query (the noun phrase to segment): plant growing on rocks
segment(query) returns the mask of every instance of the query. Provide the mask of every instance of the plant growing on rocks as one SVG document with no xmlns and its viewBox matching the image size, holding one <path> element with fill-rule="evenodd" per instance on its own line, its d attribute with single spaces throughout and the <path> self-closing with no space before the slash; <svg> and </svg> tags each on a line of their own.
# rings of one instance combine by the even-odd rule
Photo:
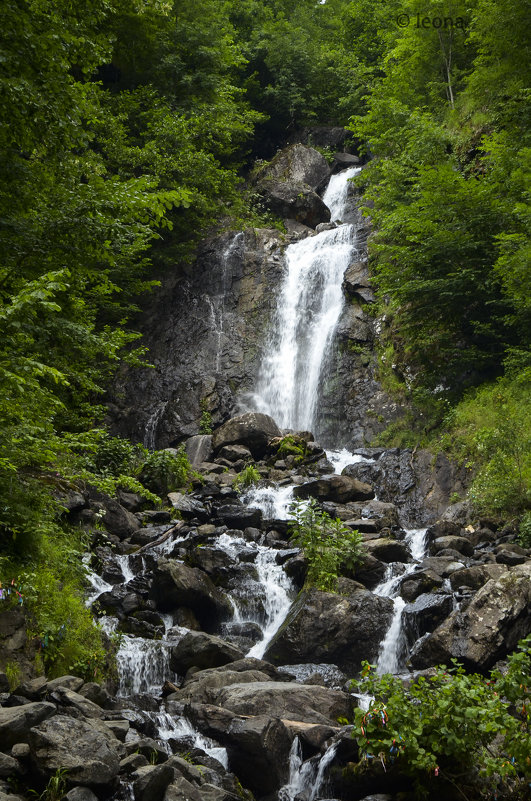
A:
<svg viewBox="0 0 531 801">
<path fill-rule="evenodd" d="M 479 674 L 468 674 L 455 661 L 453 667 L 439 666 L 431 677 L 421 676 L 406 688 L 400 679 L 388 674 L 379 677 L 368 663 L 364 663 L 361 679 L 352 683 L 359 691 L 373 696 L 369 710 L 355 709 L 355 735 L 361 758 L 354 771 L 362 774 L 380 761 L 386 769 L 411 778 L 418 798 L 426 797 L 434 790 L 457 788 L 459 796 L 465 798 L 491 798 L 496 787 L 501 797 L 519 798 L 531 776 L 531 742 L 528 706 L 531 681 L 531 638 L 527 637 L 509 660 L 506 675 L 494 670 L 489 681 Z"/>
<path fill-rule="evenodd" d="M 187 486 L 194 475 L 190 462 L 182 445 L 176 452 L 169 450 L 162 450 L 151 452 L 143 464 L 141 476 L 143 482 L 153 491 L 163 494 L 181 487 Z"/>
<path fill-rule="evenodd" d="M 261 478 L 260 474 L 254 465 L 248 465 L 234 478 L 233 485 L 234 489 L 240 492 L 256 484 Z"/>
<path fill-rule="evenodd" d="M 355 564 L 361 560 L 363 550 L 361 534 L 356 530 L 352 530 L 345 526 L 339 518 L 334 519 L 320 509 L 316 501 L 312 499 L 308 502 L 297 501 L 291 514 L 292 519 L 290 540 L 302 549 L 308 561 L 307 585 L 323 591 L 335 591 L 341 566 L 352 569 Z"/>
</svg>

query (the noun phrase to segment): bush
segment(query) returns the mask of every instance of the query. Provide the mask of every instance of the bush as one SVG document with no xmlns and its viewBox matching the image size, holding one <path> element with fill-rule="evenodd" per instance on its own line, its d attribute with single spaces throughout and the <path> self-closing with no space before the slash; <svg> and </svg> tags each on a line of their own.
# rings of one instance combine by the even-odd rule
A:
<svg viewBox="0 0 531 801">
<path fill-rule="evenodd" d="M 531 776 L 531 741 L 528 710 L 531 685 L 531 637 L 527 637 L 508 661 L 508 669 L 505 676 L 495 670 L 489 680 L 477 674 L 468 675 L 456 662 L 452 668 L 439 667 L 433 676 L 417 678 L 407 689 L 401 680 L 389 674 L 378 676 L 369 664 L 365 663 L 361 679 L 352 683 L 357 690 L 374 696 L 368 711 L 355 709 L 355 734 L 361 758 L 356 771 L 363 772 L 379 761 L 388 769 L 409 777 L 413 781 L 417 798 L 427 797 L 431 790 L 443 791 L 446 783 L 459 787 L 465 797 L 470 798 L 467 785 L 472 783 L 473 798 L 492 798 L 493 788 L 508 792 L 512 798 L 517 798 L 513 791 L 524 786 Z"/>
<path fill-rule="evenodd" d="M 233 482 L 233 488 L 240 492 L 256 484 L 261 478 L 260 474 L 254 465 L 247 465 L 235 478 Z"/>
<path fill-rule="evenodd" d="M 363 554 L 362 537 L 360 533 L 345 526 L 339 518 L 333 519 L 319 508 L 315 500 L 311 499 L 308 503 L 297 501 L 291 514 L 294 520 L 290 527 L 290 540 L 302 549 L 308 562 L 307 585 L 325 591 L 336 591 L 338 577 L 341 566 L 351 571 L 361 559 Z"/>
<path fill-rule="evenodd" d="M 531 548 L 531 512 L 526 512 L 523 516 L 521 520 L 519 525 L 519 529 L 518 540 L 520 545 L 525 548 Z"/>
<path fill-rule="evenodd" d="M 156 451 L 149 454 L 142 467 L 141 478 L 142 482 L 152 491 L 162 495 L 179 488 L 187 487 L 195 475 L 183 445 L 176 451 L 168 449 Z"/>
</svg>

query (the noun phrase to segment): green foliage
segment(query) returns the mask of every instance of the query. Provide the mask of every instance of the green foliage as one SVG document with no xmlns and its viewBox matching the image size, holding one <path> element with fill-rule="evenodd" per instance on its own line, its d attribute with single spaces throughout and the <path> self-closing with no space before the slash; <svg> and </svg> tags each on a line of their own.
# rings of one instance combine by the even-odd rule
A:
<svg viewBox="0 0 531 801">
<path fill-rule="evenodd" d="M 204 435 L 208 435 L 212 433 L 212 417 L 207 405 L 207 402 L 204 398 L 201 402 L 201 417 L 200 424 L 199 433 Z"/>
<path fill-rule="evenodd" d="M 172 449 L 155 451 L 149 454 L 142 467 L 141 478 L 148 488 L 162 495 L 176 489 L 189 486 L 191 479 L 196 475 L 192 468 L 184 447 L 182 444 L 176 452 Z"/>
<path fill-rule="evenodd" d="M 490 681 L 476 674 L 469 675 L 456 663 L 452 668 L 438 667 L 433 676 L 417 678 L 406 688 L 401 680 L 388 674 L 380 676 L 365 662 L 361 679 L 353 683 L 359 691 L 373 695 L 368 714 L 359 708 L 355 710 L 356 729 L 354 735 L 359 745 L 361 760 L 357 770 L 362 772 L 368 769 L 372 761 L 382 760 L 388 769 L 411 778 L 418 798 L 428 797 L 430 792 L 441 791 L 447 783 L 459 787 L 465 796 L 469 797 L 467 782 L 473 782 L 474 797 L 491 798 L 493 789 L 514 791 L 516 786 L 523 788 L 531 776 L 531 739 L 528 708 L 531 683 L 531 641 L 529 637 L 520 644 L 519 650 L 508 659 L 509 666 L 506 675 L 494 672 Z"/>
<path fill-rule="evenodd" d="M 527 511 L 522 517 L 519 524 L 519 529 L 518 540 L 520 545 L 525 548 L 531 548 L 531 512 Z"/>
<path fill-rule="evenodd" d="M 446 423 L 450 433 L 442 438 L 442 443 L 456 455 L 473 466 L 476 474 L 468 495 L 478 512 L 511 513 L 521 513 L 531 507 L 531 408 L 529 386 L 522 373 L 515 378 L 504 378 L 491 385 L 486 385 L 463 399 L 451 413 Z"/>
<path fill-rule="evenodd" d="M 22 675 L 21 671 L 20 666 L 17 662 L 9 661 L 4 665 L 3 669 L 6 675 L 9 685 L 10 691 L 13 692 L 20 683 Z"/>
<path fill-rule="evenodd" d="M 255 465 L 249 464 L 236 476 L 233 482 L 233 488 L 240 492 L 241 492 L 253 486 L 260 481 L 261 477 Z"/>
<path fill-rule="evenodd" d="M 30 793 L 36 795 L 42 801 L 60 801 L 64 798 L 67 787 L 66 781 L 68 773 L 68 769 L 58 768 L 52 776 L 50 777 L 46 786 L 42 793 L 38 794 L 34 791 L 30 790 Z"/>
<path fill-rule="evenodd" d="M 306 442 L 302 439 L 294 435 L 287 435 L 282 438 L 277 449 L 277 456 L 284 458 L 287 456 L 292 455 L 296 457 L 296 461 L 299 462 L 306 456 Z"/>
<path fill-rule="evenodd" d="M 341 568 L 351 571 L 361 559 L 363 554 L 362 537 L 360 533 L 345 526 L 339 518 L 333 519 L 320 509 L 316 501 L 312 499 L 307 502 L 296 502 L 290 515 L 293 519 L 290 528 L 290 538 L 293 543 L 302 549 L 308 562 L 307 585 L 323 591 L 334 592 L 337 587 L 338 576 Z"/>
</svg>

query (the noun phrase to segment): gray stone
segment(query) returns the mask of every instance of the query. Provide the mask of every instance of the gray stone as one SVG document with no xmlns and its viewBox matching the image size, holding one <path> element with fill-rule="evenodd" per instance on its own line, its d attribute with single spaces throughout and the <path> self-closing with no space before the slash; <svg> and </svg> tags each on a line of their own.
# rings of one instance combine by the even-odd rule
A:
<svg viewBox="0 0 531 801">
<path fill-rule="evenodd" d="M 469 587 L 474 590 L 478 590 L 483 586 L 491 579 L 497 579 L 508 572 L 508 567 L 503 565 L 495 564 L 487 564 L 485 565 L 476 565 L 453 572 L 450 577 L 450 585 L 454 591 L 461 587 Z"/>
<path fill-rule="evenodd" d="M 351 700 L 346 693 L 315 685 L 299 685 L 292 683 L 268 681 L 234 684 L 220 689 L 217 695 L 216 704 L 238 715 L 267 716 L 277 718 L 283 718 L 311 723 L 330 724 L 337 722 L 337 717 L 347 717 L 352 713 Z"/>
<path fill-rule="evenodd" d="M 473 556 L 474 552 L 473 546 L 467 538 L 453 535 L 439 537 L 432 542 L 430 546 L 430 553 L 435 554 L 445 550 L 452 550 L 465 556 Z"/>
<path fill-rule="evenodd" d="M 330 174 L 330 168 L 327 161 L 321 153 L 311 147 L 298 143 L 283 149 L 276 154 L 274 158 L 257 173 L 254 178 L 255 182 L 261 183 L 265 180 L 274 179 L 296 184 L 305 184 L 315 191 Z"/>
<path fill-rule="evenodd" d="M 179 777 L 172 782 L 166 789 L 163 799 L 163 801 L 203 801 L 199 789 L 186 780 L 184 777 Z"/>
<path fill-rule="evenodd" d="M 291 743 L 291 738 L 283 722 L 268 715 L 262 715 L 246 720 L 236 718 L 232 721 L 226 735 L 226 742 L 231 767 L 242 783 L 260 797 L 277 791 L 288 779 L 288 760 Z"/>
<path fill-rule="evenodd" d="M 376 596 L 367 590 L 359 590 L 347 596 L 310 589 L 300 593 L 277 634 L 273 638 L 264 656 L 275 664 L 332 663 L 348 674 L 354 674 L 360 669 L 363 659 L 374 663 L 379 651 L 379 646 L 390 624 L 393 612 L 393 602 L 389 599 Z"/>
<path fill-rule="evenodd" d="M 414 667 L 421 669 L 439 663 L 448 664 L 451 658 L 459 659 L 469 670 L 486 671 L 515 648 L 519 640 L 531 632 L 531 616 L 529 612 L 531 605 L 531 563 L 514 568 L 497 580 L 491 579 L 478 591 L 466 608 L 454 611 L 430 636 L 423 640 L 412 651 L 411 660 Z"/>
<path fill-rule="evenodd" d="M 130 723 L 126 720 L 108 720 L 110 721 L 105 721 L 105 725 L 109 728 L 116 738 L 124 743 L 128 732 L 130 728 Z"/>
<path fill-rule="evenodd" d="M 229 685 L 265 681 L 270 681 L 270 676 L 258 670 L 238 671 L 230 670 L 209 669 L 199 671 L 191 676 L 178 691 L 172 694 L 171 699 L 186 703 L 214 704 L 220 689 Z"/>
<path fill-rule="evenodd" d="M 72 708 L 76 710 L 85 718 L 102 719 L 103 713 L 101 708 L 87 698 L 77 693 L 60 686 L 59 685 L 50 696 L 59 705 Z"/>
<path fill-rule="evenodd" d="M 60 769 L 67 769 L 67 782 L 74 785 L 80 784 L 92 787 L 109 787 L 118 773 L 120 759 L 117 740 L 110 732 L 106 733 L 104 724 L 96 720 L 81 720 L 57 715 L 30 729 L 29 740 L 32 761 L 37 771 L 43 776 L 48 776 Z"/>
<path fill-rule="evenodd" d="M 398 562 L 407 563 L 410 558 L 410 552 L 405 543 L 389 538 L 376 538 L 378 539 L 366 540 L 364 544 L 368 552 L 379 560 L 387 563 L 394 562 Z"/>
<path fill-rule="evenodd" d="M 200 632 L 188 632 L 171 651 L 170 668 L 182 676 L 190 667 L 207 668 L 217 667 L 242 658 L 243 654 L 238 648 L 217 637 Z"/>
<path fill-rule="evenodd" d="M 233 504 L 229 504 L 218 508 L 217 515 L 224 525 L 237 529 L 242 529 L 259 526 L 262 520 L 262 511 L 256 508 Z"/>
<path fill-rule="evenodd" d="M 66 675 L 49 681 L 47 683 L 47 691 L 52 692 L 59 687 L 62 687 L 77 693 L 84 684 L 83 679 L 75 676 Z"/>
<path fill-rule="evenodd" d="M 353 501 L 359 501 L 370 500 L 374 498 L 374 490 L 368 485 L 348 476 L 340 476 L 334 475 L 328 478 L 317 479 L 295 487 L 294 492 L 295 497 L 304 499 L 312 497 L 322 501 L 330 501 L 340 503 L 347 503 Z"/>
<path fill-rule="evenodd" d="M 36 702 L 14 707 L 4 707 L 0 708 L 0 749 L 8 748 L 16 743 L 24 742 L 28 742 L 30 729 L 34 726 L 55 714 L 56 710 L 55 705 L 45 702 Z"/>
<path fill-rule="evenodd" d="M 21 776 L 24 772 L 19 762 L 12 756 L 0 752 L 0 779 L 6 779 L 13 778 L 16 776 Z"/>
<path fill-rule="evenodd" d="M 138 768 L 132 776 L 133 788 L 135 801 L 161 801 L 169 784 L 174 780 L 174 769 L 167 763 L 155 766 L 149 765 Z"/>
<path fill-rule="evenodd" d="M 88 787 L 78 786 L 73 788 L 67 793 L 65 797 L 66 801 L 98 801 L 97 797 Z"/>
<path fill-rule="evenodd" d="M 155 570 L 151 594 L 161 611 L 170 611 L 180 606 L 191 609 L 205 630 L 211 631 L 217 627 L 222 620 L 230 618 L 233 610 L 232 605 L 227 597 L 215 586 L 211 580 L 203 571 L 172 560 L 159 560 Z"/>
<path fill-rule="evenodd" d="M 149 764 L 149 762 L 146 756 L 140 753 L 134 753 L 127 756 L 120 761 L 120 773 L 131 773 L 137 770 L 138 768 L 143 767 Z"/>
<path fill-rule="evenodd" d="M 95 682 L 89 682 L 82 685 L 78 691 L 80 695 L 81 695 L 104 709 L 111 709 L 114 705 L 114 701 L 111 695 L 99 684 Z"/>
<path fill-rule="evenodd" d="M 106 499 L 103 505 L 104 511 L 103 523 L 108 532 L 115 535 L 122 539 L 124 539 L 132 535 L 140 526 L 138 519 L 130 512 L 113 499 Z"/>
<path fill-rule="evenodd" d="M 197 467 L 203 462 L 209 462 L 212 458 L 213 454 L 212 441 L 212 435 L 195 435 L 185 440 L 185 450 L 193 467 Z"/>
<path fill-rule="evenodd" d="M 255 458 L 260 458 L 265 454 L 269 441 L 275 437 L 281 437 L 281 432 L 274 420 L 269 416 L 261 413 L 249 412 L 230 419 L 214 432 L 212 444 L 215 451 L 219 451 L 225 446 L 236 444 L 246 446 Z"/>
</svg>

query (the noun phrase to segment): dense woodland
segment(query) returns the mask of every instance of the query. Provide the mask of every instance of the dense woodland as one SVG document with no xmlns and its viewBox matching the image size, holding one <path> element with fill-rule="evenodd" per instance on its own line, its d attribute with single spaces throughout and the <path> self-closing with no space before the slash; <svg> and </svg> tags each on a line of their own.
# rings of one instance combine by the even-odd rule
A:
<svg viewBox="0 0 531 801">
<path fill-rule="evenodd" d="M 112 494 L 117 484 L 138 489 L 140 472 L 149 455 L 137 446 L 111 438 L 105 428 L 105 390 L 119 362 L 148 360 L 131 322 L 141 298 L 166 273 L 192 261 L 196 245 L 208 230 L 282 224 L 265 212 L 245 180 L 257 160 L 267 160 L 301 128 L 316 125 L 345 125 L 354 146 L 368 163 L 358 179 L 364 207 L 372 222 L 370 268 L 379 298 L 374 312 L 383 319 L 379 358 L 382 384 L 404 405 L 404 417 L 380 437 L 383 444 L 440 448 L 470 465 L 475 475 L 469 495 L 478 514 L 494 514 L 520 528 L 521 543 L 531 545 L 530 269 L 529 256 L 531 9 L 527 0 L 427 0 L 421 5 L 410 0 L 101 0 L 3 0 L 0 71 L 1 101 L 0 431 L 0 580 L 23 575 L 37 630 L 54 630 L 67 613 L 73 622 L 55 671 L 81 670 L 94 658 L 103 672 L 106 656 L 78 592 L 83 575 L 78 556 L 82 535 L 61 525 L 61 493 L 86 481 Z"/>
</svg>

